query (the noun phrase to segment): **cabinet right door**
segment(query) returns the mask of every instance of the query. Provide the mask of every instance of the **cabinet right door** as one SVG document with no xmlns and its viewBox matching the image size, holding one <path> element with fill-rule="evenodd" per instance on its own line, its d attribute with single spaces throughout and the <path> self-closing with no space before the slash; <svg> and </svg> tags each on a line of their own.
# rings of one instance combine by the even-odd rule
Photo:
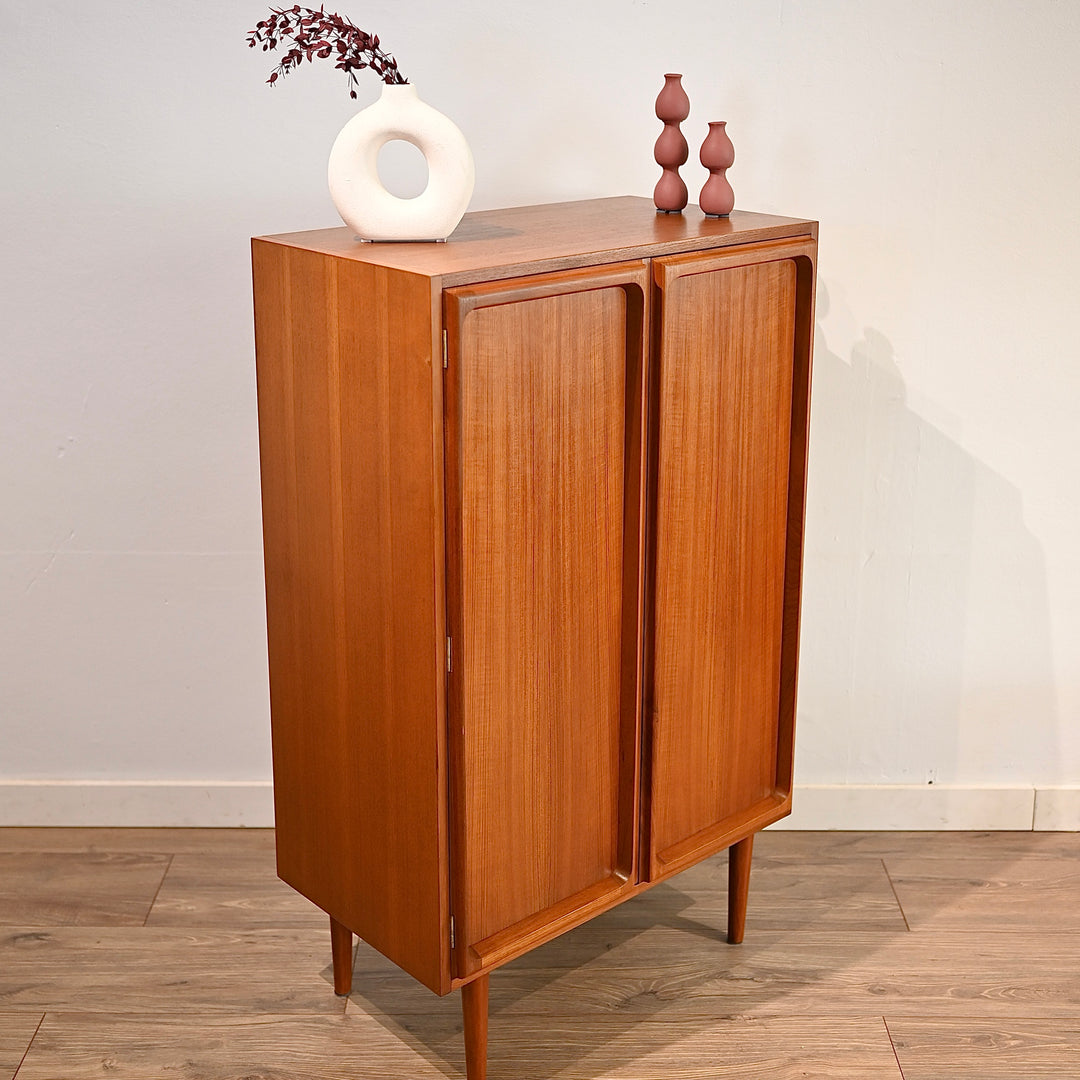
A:
<svg viewBox="0 0 1080 1080">
<path fill-rule="evenodd" d="M 651 879 L 666 876 L 786 814 L 790 807 L 791 769 L 814 265 L 812 242 L 779 242 L 745 249 L 657 259 L 653 265 L 658 298 L 655 360 L 651 385 L 652 479 L 651 609 L 646 704 L 648 775 L 645 819 Z"/>
</svg>

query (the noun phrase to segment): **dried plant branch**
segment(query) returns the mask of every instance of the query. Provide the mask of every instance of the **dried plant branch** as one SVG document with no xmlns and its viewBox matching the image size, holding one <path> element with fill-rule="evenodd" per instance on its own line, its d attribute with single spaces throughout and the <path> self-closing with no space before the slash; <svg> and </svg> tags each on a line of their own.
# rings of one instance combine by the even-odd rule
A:
<svg viewBox="0 0 1080 1080">
<path fill-rule="evenodd" d="M 377 35 L 370 35 L 336 13 L 326 13 L 323 7 L 317 10 L 296 5 L 291 8 L 271 9 L 270 17 L 259 22 L 248 34 L 248 47 L 261 46 L 263 51 L 271 51 L 284 42 L 292 44 L 266 82 L 273 87 L 279 78 L 289 74 L 305 60 L 335 58 L 335 68 L 345 71 L 348 77 L 350 98 L 356 99 L 356 72 L 370 67 L 388 85 L 402 85 L 408 82 L 398 71 L 397 61 L 382 49 Z"/>
</svg>

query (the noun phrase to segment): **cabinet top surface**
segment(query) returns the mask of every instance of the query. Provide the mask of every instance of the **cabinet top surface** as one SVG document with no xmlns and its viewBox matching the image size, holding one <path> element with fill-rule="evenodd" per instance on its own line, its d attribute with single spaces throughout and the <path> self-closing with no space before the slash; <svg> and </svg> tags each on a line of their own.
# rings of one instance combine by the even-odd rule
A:
<svg viewBox="0 0 1080 1080">
<path fill-rule="evenodd" d="M 260 240 L 441 279 L 446 286 L 546 270 L 555 270 L 788 237 L 817 235 L 816 221 L 735 210 L 728 219 L 707 217 L 693 204 L 681 214 L 658 214 L 651 199 L 630 196 L 472 212 L 466 215 L 446 243 L 369 243 L 360 241 L 345 227 L 260 237 Z"/>
</svg>

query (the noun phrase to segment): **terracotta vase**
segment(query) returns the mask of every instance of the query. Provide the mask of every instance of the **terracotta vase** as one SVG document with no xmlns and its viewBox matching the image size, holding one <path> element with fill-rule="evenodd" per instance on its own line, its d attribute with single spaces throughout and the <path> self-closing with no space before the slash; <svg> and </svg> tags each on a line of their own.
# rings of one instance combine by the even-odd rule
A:
<svg viewBox="0 0 1080 1080">
<path fill-rule="evenodd" d="M 734 192 L 726 176 L 726 170 L 733 165 L 735 158 L 734 147 L 726 131 L 726 122 L 709 122 L 709 131 L 700 149 L 700 162 L 711 172 L 701 191 L 699 198 L 700 209 L 708 216 L 727 217 L 734 207 Z"/>
<path fill-rule="evenodd" d="M 443 240 L 451 234 L 467 208 L 474 187 L 474 166 L 471 152 L 461 131 L 444 115 L 420 99 L 413 84 L 383 86 L 381 97 L 346 123 L 333 145 L 327 169 L 331 198 L 346 224 L 364 241 L 406 241 Z M 412 199 L 402 199 L 387 191 L 379 176 L 377 162 L 380 149 L 390 140 L 403 140 L 417 147 L 426 158 L 429 179 L 424 192 Z"/>
<path fill-rule="evenodd" d="M 688 195 L 686 186 L 678 172 L 678 167 L 686 163 L 688 156 L 688 145 L 678 125 L 689 116 L 690 106 L 689 99 L 681 84 L 681 74 L 665 74 L 665 84 L 656 100 L 655 108 L 657 117 L 664 122 L 664 128 L 656 142 L 654 149 L 654 158 L 664 171 L 654 190 L 654 202 L 658 210 L 667 213 L 678 213 L 687 205 Z"/>
</svg>

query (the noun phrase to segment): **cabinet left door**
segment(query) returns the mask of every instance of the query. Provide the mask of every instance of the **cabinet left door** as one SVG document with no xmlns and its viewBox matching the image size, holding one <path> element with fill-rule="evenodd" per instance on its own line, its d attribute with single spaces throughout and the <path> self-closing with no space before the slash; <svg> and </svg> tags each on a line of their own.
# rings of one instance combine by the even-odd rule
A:
<svg viewBox="0 0 1080 1080">
<path fill-rule="evenodd" d="M 448 594 L 452 647 L 448 719 L 451 762 L 451 856 L 456 976 L 462 979 L 521 953 L 615 902 L 635 881 L 641 601 L 642 392 L 648 280 L 645 263 L 637 262 L 447 290 L 445 312 L 448 337 L 446 416 Z"/>
</svg>

